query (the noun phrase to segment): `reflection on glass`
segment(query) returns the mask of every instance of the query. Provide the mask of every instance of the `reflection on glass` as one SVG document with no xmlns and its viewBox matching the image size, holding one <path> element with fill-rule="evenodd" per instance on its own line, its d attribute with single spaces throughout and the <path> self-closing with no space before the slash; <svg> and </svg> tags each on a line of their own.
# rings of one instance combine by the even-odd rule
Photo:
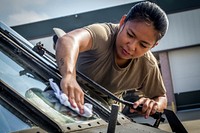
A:
<svg viewBox="0 0 200 133">
<path fill-rule="evenodd" d="M 86 118 L 79 115 L 74 112 L 69 108 L 62 105 L 60 103 L 57 98 L 56 98 L 52 89 L 45 90 L 46 87 L 47 89 L 48 82 L 40 79 L 38 74 L 34 72 L 31 68 L 20 61 L 19 60 L 17 56 L 13 56 L 0 49 L 0 79 L 10 86 L 11 87 L 21 95 L 25 98 L 29 100 L 37 108 L 43 112 L 49 117 L 57 122 L 64 124 L 69 123 L 80 123 L 85 121 L 97 119 L 97 116 L 95 115 L 90 118 Z"/>
<path fill-rule="evenodd" d="M 25 92 L 30 88 L 36 87 L 34 88 L 40 88 L 44 90 L 46 87 L 45 83 L 42 82 L 38 79 L 37 78 L 33 72 L 21 64 L 19 64 L 15 61 L 17 60 L 16 57 L 13 57 L 11 58 L 7 56 L 0 50 L 0 79 L 2 80 L 17 91 L 19 93 L 23 96 L 25 96 Z"/>
<path fill-rule="evenodd" d="M 51 118 L 60 123 L 66 124 L 67 123 L 80 123 L 84 121 L 91 120 L 95 119 L 95 116 L 93 116 L 89 118 L 83 117 L 79 115 L 69 108 L 61 104 L 59 100 L 56 97 L 53 90 L 51 89 L 50 89 L 43 91 L 37 88 L 32 88 L 28 90 L 25 95 L 27 99 L 33 103 L 36 106 L 40 105 L 40 107 L 45 114 L 49 115 Z"/>
</svg>

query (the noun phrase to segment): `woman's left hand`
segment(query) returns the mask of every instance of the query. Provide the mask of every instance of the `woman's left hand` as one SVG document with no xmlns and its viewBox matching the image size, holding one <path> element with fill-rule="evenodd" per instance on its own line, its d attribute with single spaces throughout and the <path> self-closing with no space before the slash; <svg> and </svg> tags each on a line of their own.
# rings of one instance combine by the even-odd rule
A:
<svg viewBox="0 0 200 133">
<path fill-rule="evenodd" d="M 138 101 L 134 102 L 134 104 L 133 109 L 130 109 L 131 114 L 132 113 L 135 112 L 139 112 L 137 113 L 144 115 L 145 118 L 147 118 L 151 115 L 155 113 L 156 113 L 156 112 L 158 109 L 158 102 L 155 101 L 155 100 L 148 98 L 140 98 Z M 139 105 L 143 105 L 142 107 L 142 111 L 140 112 L 135 110 Z"/>
</svg>

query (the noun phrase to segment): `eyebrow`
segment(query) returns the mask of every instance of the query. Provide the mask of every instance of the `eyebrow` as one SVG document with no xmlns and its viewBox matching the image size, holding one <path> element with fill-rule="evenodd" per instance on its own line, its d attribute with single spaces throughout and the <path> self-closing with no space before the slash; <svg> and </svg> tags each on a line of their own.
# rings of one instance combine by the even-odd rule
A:
<svg viewBox="0 0 200 133">
<path fill-rule="evenodd" d="M 147 42 L 142 40 L 141 42 L 142 42 L 150 46 L 151 46 L 151 44 Z M 137 37 L 135 33 L 130 29 L 129 30 L 133 35 Z"/>
</svg>

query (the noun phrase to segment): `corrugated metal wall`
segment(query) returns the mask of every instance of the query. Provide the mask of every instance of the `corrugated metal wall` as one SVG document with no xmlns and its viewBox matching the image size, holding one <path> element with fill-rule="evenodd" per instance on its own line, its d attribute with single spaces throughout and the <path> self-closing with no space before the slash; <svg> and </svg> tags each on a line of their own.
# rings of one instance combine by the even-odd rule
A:
<svg viewBox="0 0 200 133">
<path fill-rule="evenodd" d="M 170 22 L 169 29 L 165 37 L 161 40 L 159 45 L 152 49 L 152 51 L 156 51 L 154 52 L 166 50 L 179 48 L 191 46 L 200 44 L 200 9 L 195 9 L 197 10 L 194 10 L 178 13 L 168 15 L 169 20 Z"/>
<path fill-rule="evenodd" d="M 171 71 L 173 85 L 174 89 L 174 93 L 177 93 L 186 92 L 200 90 L 200 46 L 195 46 L 197 47 L 186 48 L 168 52 L 169 59 Z"/>
<path fill-rule="evenodd" d="M 160 53 L 162 51 L 166 52 L 168 55 L 169 64 L 172 84 L 173 88 L 166 86 L 168 90 L 169 95 L 168 93 L 169 101 L 173 101 L 173 97 L 170 97 L 169 96 L 172 96 L 171 93 L 175 94 L 175 99 L 178 111 L 179 110 L 191 108 L 198 108 L 200 105 L 199 96 L 197 96 L 200 92 L 200 9 L 193 10 L 172 14 L 168 15 L 169 21 L 170 22 L 169 29 L 165 37 L 161 40 L 159 45 L 152 49 L 152 51 Z M 161 64 L 163 70 L 164 69 L 163 64 Z M 168 79 L 164 79 L 165 82 Z"/>
</svg>

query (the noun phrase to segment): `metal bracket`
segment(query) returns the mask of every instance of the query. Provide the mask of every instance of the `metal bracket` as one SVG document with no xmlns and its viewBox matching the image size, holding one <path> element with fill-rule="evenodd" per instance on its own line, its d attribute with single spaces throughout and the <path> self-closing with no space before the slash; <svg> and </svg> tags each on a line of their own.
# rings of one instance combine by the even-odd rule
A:
<svg viewBox="0 0 200 133">
<path fill-rule="evenodd" d="M 115 104 L 113 104 L 111 110 L 111 114 L 109 118 L 108 129 L 107 128 L 107 133 L 115 133 L 116 123 L 117 125 L 117 119 L 119 108 L 119 106 Z"/>
</svg>

